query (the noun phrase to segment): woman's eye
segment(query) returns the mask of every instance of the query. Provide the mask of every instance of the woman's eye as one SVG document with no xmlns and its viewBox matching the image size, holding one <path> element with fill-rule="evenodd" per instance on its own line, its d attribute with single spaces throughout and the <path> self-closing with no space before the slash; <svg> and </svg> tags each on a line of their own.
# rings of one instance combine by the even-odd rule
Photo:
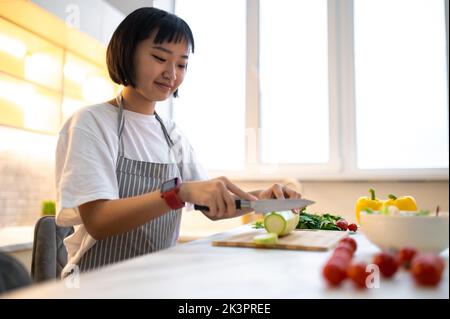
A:
<svg viewBox="0 0 450 319">
<path fill-rule="evenodd" d="M 154 55 L 152 55 L 155 59 L 161 62 L 165 62 L 166 60 L 158 56 Z"/>
<path fill-rule="evenodd" d="M 182 64 L 181 64 L 177 66 L 181 69 L 186 69 L 186 66 L 188 65 Z"/>
</svg>

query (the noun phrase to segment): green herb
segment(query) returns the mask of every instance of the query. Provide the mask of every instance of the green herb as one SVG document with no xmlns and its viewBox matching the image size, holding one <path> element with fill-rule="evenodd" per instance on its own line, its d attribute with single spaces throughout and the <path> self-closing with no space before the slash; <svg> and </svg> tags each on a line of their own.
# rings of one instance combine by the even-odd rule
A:
<svg viewBox="0 0 450 319">
<path fill-rule="evenodd" d="M 426 210 L 421 210 L 417 212 L 416 215 L 417 216 L 426 216 L 430 215 L 430 211 Z"/>
<path fill-rule="evenodd" d="M 375 212 L 370 208 L 366 208 L 362 210 L 364 211 L 368 214 L 374 214 Z"/>
<path fill-rule="evenodd" d="M 265 228 L 264 223 L 263 221 L 258 221 L 254 223 L 252 227 L 256 229 Z"/>
</svg>

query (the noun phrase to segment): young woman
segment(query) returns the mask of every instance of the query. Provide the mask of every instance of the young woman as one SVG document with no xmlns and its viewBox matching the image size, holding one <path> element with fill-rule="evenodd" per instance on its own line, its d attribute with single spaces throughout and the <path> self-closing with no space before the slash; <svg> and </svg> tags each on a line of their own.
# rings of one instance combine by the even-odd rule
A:
<svg viewBox="0 0 450 319">
<path fill-rule="evenodd" d="M 107 64 L 109 73 L 113 81 L 125 87 L 116 99 L 104 103 L 88 106 L 75 113 L 64 125 L 60 132 L 56 151 L 57 223 L 62 226 L 74 226 L 75 232 L 64 240 L 68 253 L 68 263 L 61 276 L 67 275 L 76 265 L 80 271 L 85 271 L 173 246 L 178 238 L 182 207 L 187 203 L 209 206 L 209 212 L 203 213 L 212 220 L 239 216 L 249 211 L 236 211 L 234 198 L 253 200 L 260 198 L 299 198 L 300 194 L 289 188 L 276 184 L 263 191 L 245 192 L 225 177 L 210 179 L 197 161 L 192 147 L 175 123 L 168 119 L 162 119 L 155 111 L 155 102 L 168 99 L 172 94 L 176 97 L 186 71 L 190 52 L 194 52 L 194 40 L 189 26 L 177 16 L 155 8 L 140 8 L 129 15 L 123 20 L 114 33 L 107 49 Z"/>
</svg>

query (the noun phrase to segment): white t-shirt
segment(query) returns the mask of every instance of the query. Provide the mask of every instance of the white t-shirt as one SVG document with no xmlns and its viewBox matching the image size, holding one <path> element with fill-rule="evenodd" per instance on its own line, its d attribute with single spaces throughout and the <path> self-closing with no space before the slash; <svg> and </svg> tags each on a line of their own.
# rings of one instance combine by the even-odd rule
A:
<svg viewBox="0 0 450 319">
<path fill-rule="evenodd" d="M 118 155 L 118 108 L 108 103 L 103 103 L 85 107 L 75 113 L 69 118 L 60 131 L 56 151 L 56 223 L 61 226 L 74 226 L 75 232 L 64 240 L 68 253 L 68 264 L 63 271 L 70 271 L 71 264 L 76 264 L 86 251 L 95 244 L 96 240 L 89 234 L 83 224 L 77 207 L 84 203 L 100 199 L 107 199 L 111 200 L 120 198 L 116 173 L 116 163 Z M 124 110 L 123 114 L 125 122 L 123 134 L 124 156 L 129 159 L 148 162 L 163 163 L 180 163 L 181 176 L 183 181 L 199 180 L 208 180 L 208 175 L 202 166 L 198 163 L 192 146 L 176 124 L 172 120 L 161 118 L 174 144 L 173 151 L 169 153 L 169 148 L 160 124 L 154 115 L 148 115 Z M 191 210 L 193 205 L 188 205 L 186 209 Z"/>
</svg>

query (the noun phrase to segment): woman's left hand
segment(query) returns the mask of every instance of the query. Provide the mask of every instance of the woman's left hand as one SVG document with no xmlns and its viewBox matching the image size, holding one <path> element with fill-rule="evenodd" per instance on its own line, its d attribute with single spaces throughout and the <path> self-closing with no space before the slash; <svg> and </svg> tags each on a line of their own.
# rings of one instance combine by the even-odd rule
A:
<svg viewBox="0 0 450 319">
<path fill-rule="evenodd" d="M 267 189 L 262 191 L 259 195 L 259 199 L 283 199 L 287 198 L 294 199 L 299 199 L 303 196 L 299 193 L 293 189 L 283 185 L 276 183 L 271 186 Z M 293 209 L 292 211 L 295 213 L 299 213 L 299 209 Z"/>
</svg>

